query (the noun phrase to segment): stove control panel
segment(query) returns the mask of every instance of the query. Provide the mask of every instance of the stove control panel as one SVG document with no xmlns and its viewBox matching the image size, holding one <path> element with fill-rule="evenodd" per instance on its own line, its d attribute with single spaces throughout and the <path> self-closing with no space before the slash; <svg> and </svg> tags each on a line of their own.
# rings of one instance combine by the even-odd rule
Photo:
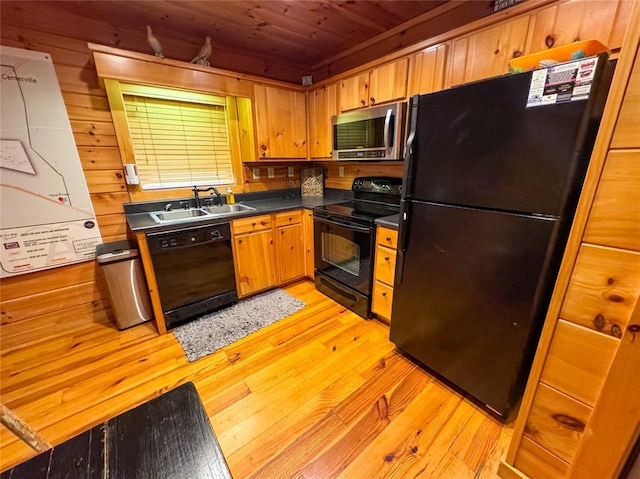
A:
<svg viewBox="0 0 640 479">
<path fill-rule="evenodd" d="M 358 177 L 354 179 L 352 186 L 352 191 L 361 192 L 387 194 L 399 196 L 401 195 L 402 187 L 402 178 L 382 177 Z"/>
</svg>

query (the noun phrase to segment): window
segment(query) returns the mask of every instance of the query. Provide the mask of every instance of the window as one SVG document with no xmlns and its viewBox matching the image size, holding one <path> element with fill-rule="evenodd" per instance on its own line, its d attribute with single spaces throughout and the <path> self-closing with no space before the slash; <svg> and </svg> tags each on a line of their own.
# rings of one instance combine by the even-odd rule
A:
<svg viewBox="0 0 640 479">
<path fill-rule="evenodd" d="M 186 187 L 197 185 L 211 185 L 234 184 L 233 164 L 230 140 L 227 101 L 225 97 L 124 83 L 120 85 L 133 153 L 137 167 L 141 186 L 143 190 Z"/>
</svg>

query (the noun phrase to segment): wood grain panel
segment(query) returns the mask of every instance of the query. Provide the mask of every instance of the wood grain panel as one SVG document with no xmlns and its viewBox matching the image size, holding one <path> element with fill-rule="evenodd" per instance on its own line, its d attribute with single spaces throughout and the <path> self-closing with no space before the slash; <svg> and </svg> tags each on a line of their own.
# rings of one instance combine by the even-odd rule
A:
<svg viewBox="0 0 640 479">
<path fill-rule="evenodd" d="M 523 437 L 515 463 L 515 467 L 529 478 L 534 479 L 561 479 L 567 477 L 569 469 L 569 464 L 562 460 L 527 437 Z"/>
<path fill-rule="evenodd" d="M 97 218 L 100 231 L 102 236 L 107 237 L 122 236 L 124 240 L 129 233 L 127 223 L 124 214 L 114 214 L 112 215 L 102 215 Z"/>
<path fill-rule="evenodd" d="M 640 253 L 583 244 L 579 252 L 560 315 L 564 319 L 618 338 L 621 337 L 640 294 Z"/>
<path fill-rule="evenodd" d="M 303 227 L 300 220 L 295 224 L 292 223 L 287 226 L 278 226 L 276 232 L 276 255 L 275 259 L 277 264 L 279 275 L 279 281 L 282 283 L 304 276 L 305 272 L 304 239 Z M 301 221 L 301 214 L 299 216 Z"/>
<path fill-rule="evenodd" d="M 446 43 L 429 48 L 421 52 L 416 53 L 412 62 L 412 69 L 410 76 L 409 96 L 428 93 L 441 90 L 444 86 L 448 45 Z"/>
<path fill-rule="evenodd" d="M 87 170 L 84 174 L 90 193 L 96 193 L 125 192 L 128 190 L 124 180 L 124 175 L 121 168 L 115 170 Z"/>
<path fill-rule="evenodd" d="M 619 343 L 617 339 L 582 327 L 560 319 L 557 327 L 541 377 L 542 382 L 590 406 L 595 404 L 614 357 Z"/>
<path fill-rule="evenodd" d="M 331 158 L 332 152 L 332 130 L 331 117 L 339 113 L 338 94 L 338 83 L 332 83 L 313 90 L 308 91 L 309 142 L 310 158 Z"/>
<path fill-rule="evenodd" d="M 369 72 L 364 72 L 357 75 L 343 79 L 340 83 L 340 92 L 339 96 L 340 110 L 342 112 L 364 107 L 369 105 Z"/>
<path fill-rule="evenodd" d="M 633 250 L 640 251 L 640 150 L 626 150 L 622 151 L 612 151 L 608 154 L 604 169 L 601 177 L 584 235 L 585 242 Z M 640 102 L 637 109 L 640 111 Z"/>
<path fill-rule="evenodd" d="M 77 147 L 82 166 L 84 171 L 91 170 L 114 170 L 119 168 L 122 169 L 122 163 L 118 149 L 114 147 Z"/>
<path fill-rule="evenodd" d="M 382 317 L 387 320 L 391 319 L 393 295 L 393 290 L 392 286 L 383 283 L 375 279 L 373 287 L 372 300 L 372 312 Z"/>
<path fill-rule="evenodd" d="M 104 215 L 123 213 L 123 204 L 132 201 L 128 192 L 111 192 L 109 193 L 101 193 L 91 194 L 91 197 L 95 213 L 99 216 Z"/>
<path fill-rule="evenodd" d="M 293 225 L 295 224 L 299 224 L 302 222 L 302 218 L 303 210 L 291 210 L 293 211 L 282 212 L 274 214 L 274 222 L 276 227 Z"/>
<path fill-rule="evenodd" d="M 618 119 L 611 143 L 611 148 L 640 148 L 640 121 L 638 121 L 638 113 L 640 109 L 640 49 L 636 54 L 634 65 L 620 111 Z"/>
<path fill-rule="evenodd" d="M 566 462 L 571 464 L 580 441 L 583 435 L 592 410 L 593 409 L 560 392 L 541 383 L 537 391 L 527 422 L 525 430 L 525 435 Z"/>
<path fill-rule="evenodd" d="M 253 216 L 252 217 L 236 219 L 232 221 L 231 226 L 234 235 L 256 232 L 264 230 L 270 230 L 272 227 L 272 218 L 270 214 L 267 215 Z"/>
<path fill-rule="evenodd" d="M 376 236 L 376 244 L 384 246 L 393 250 L 397 250 L 398 232 L 399 231 L 388 228 L 378 226 Z"/>
<path fill-rule="evenodd" d="M 76 120 L 71 119 L 71 125 L 75 140 L 77 146 L 104 146 L 117 147 L 117 142 L 115 135 L 115 130 L 112 122 L 96 122 Z"/>
<path fill-rule="evenodd" d="M 234 242 L 233 246 L 236 280 L 239 298 L 271 287 L 277 284 L 277 266 L 275 262 L 275 249 L 272 229 L 268 229 L 247 234 L 237 234 L 234 226 Z"/>
<path fill-rule="evenodd" d="M 314 234 L 313 215 L 313 211 L 305 209 L 303 212 L 303 229 L 304 237 L 305 259 L 305 275 L 313 280 L 314 277 L 314 268 L 315 264 L 314 249 Z"/>
</svg>

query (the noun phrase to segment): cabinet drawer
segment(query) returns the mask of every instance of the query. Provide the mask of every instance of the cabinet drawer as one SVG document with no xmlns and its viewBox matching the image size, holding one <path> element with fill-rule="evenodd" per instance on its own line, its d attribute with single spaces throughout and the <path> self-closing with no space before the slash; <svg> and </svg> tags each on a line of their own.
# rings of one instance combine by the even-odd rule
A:
<svg viewBox="0 0 640 479">
<path fill-rule="evenodd" d="M 272 225 L 271 215 L 262 215 L 260 216 L 255 216 L 247 218 L 237 219 L 232 221 L 232 227 L 234 235 L 253 232 L 270 229 Z"/>
<path fill-rule="evenodd" d="M 541 377 L 542 382 L 588 405 L 594 406 L 618 347 L 619 341 L 612 337 L 574 324 L 563 320 L 559 319 Z"/>
<path fill-rule="evenodd" d="M 398 232 L 394 230 L 387 228 L 382 227 L 378 227 L 376 238 L 377 244 L 381 245 L 386 246 L 395 250 L 397 249 Z"/>
<path fill-rule="evenodd" d="M 534 479 L 560 479 L 567 476 L 569 469 L 569 464 L 559 458 L 535 442 L 523 436 L 521 443 L 515 462 L 515 468 L 522 472 L 528 477 Z"/>
<path fill-rule="evenodd" d="M 302 210 L 293 211 L 284 212 L 275 214 L 275 219 L 276 227 L 285 226 L 296 224 L 300 224 L 302 221 Z"/>
<path fill-rule="evenodd" d="M 396 258 L 396 251 L 386 247 L 378 245 L 376 253 L 376 262 L 374 275 L 376 280 L 391 286 L 393 285 L 394 281 Z"/>
<path fill-rule="evenodd" d="M 592 409 L 580 402 L 540 382 L 525 426 L 525 435 L 529 437 L 565 461 L 571 464 L 591 413 Z"/>
<path fill-rule="evenodd" d="M 391 319 L 393 288 L 376 280 L 374 283 L 372 303 L 372 312 L 387 319 Z"/>
</svg>

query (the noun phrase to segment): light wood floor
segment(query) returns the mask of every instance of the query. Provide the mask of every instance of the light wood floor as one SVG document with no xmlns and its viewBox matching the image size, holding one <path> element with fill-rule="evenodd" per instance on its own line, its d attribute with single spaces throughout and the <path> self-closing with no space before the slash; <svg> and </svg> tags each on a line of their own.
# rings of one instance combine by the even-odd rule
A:
<svg viewBox="0 0 640 479">
<path fill-rule="evenodd" d="M 388 338 L 388 327 L 376 321 L 366 321 L 316 291 L 312 283 L 305 280 L 284 289 L 308 304 L 302 311 L 195 363 L 188 363 L 172 333 L 159 338 L 150 325 L 141 325 L 120 333 L 104 318 L 60 318 L 58 324 L 42 324 L 37 320 L 2 326 L 1 351 L 2 402 L 53 445 L 187 381 L 195 382 L 234 478 L 436 478 L 497 478 L 496 469 L 513 432 L 396 353 Z M 0 429 L 0 472 L 36 454 L 4 427 Z"/>
</svg>

